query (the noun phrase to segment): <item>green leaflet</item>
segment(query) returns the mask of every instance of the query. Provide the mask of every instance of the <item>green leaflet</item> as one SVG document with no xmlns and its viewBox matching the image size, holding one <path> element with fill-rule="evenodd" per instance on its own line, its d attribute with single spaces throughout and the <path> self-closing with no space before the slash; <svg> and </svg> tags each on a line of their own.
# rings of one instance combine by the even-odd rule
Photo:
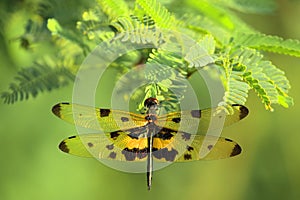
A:
<svg viewBox="0 0 300 200">
<path fill-rule="evenodd" d="M 266 108 L 267 109 L 273 111 L 272 104 L 279 104 L 285 107 L 289 107 L 293 104 L 290 98 L 287 93 L 290 86 L 288 81 L 284 75 L 284 73 L 273 65 L 270 61 L 263 60 L 263 56 L 258 52 L 256 50 L 244 48 L 245 49 L 240 49 L 232 53 L 231 57 L 232 56 L 236 64 L 241 65 L 245 67 L 244 73 L 240 76 L 257 94 L 261 99 Z"/>
<path fill-rule="evenodd" d="M 144 13 L 145 13 L 151 17 L 155 22 L 159 28 L 166 29 L 172 29 L 172 27 L 177 27 L 175 26 L 179 23 L 177 21 L 176 23 L 175 17 L 162 5 L 156 0 L 137 0 L 136 3 L 138 5 L 143 9 Z"/>
<path fill-rule="evenodd" d="M 23 69 L 19 71 L 15 79 L 17 83 L 11 83 L 9 87 L 10 91 L 8 92 L 2 92 L 1 97 L 5 103 L 11 104 L 19 100 L 27 100 L 30 96 L 35 97 L 41 92 L 48 91 L 59 88 L 66 85 L 70 82 L 74 80 L 73 74 L 69 72 L 66 68 L 62 67 L 51 68 L 51 67 L 44 63 L 43 64 L 39 63 L 35 63 L 35 66 Z"/>
<path fill-rule="evenodd" d="M 208 65 L 206 64 L 214 63 L 213 54 L 215 50 L 215 42 L 212 36 L 210 35 L 206 35 L 200 42 L 195 44 L 196 45 L 191 46 L 185 56 L 185 60 L 189 63 L 190 67 L 202 67 Z"/>
<path fill-rule="evenodd" d="M 258 33 L 248 34 L 242 33 L 238 33 L 235 38 L 234 41 L 235 45 L 240 46 L 249 47 L 260 50 L 282 54 L 284 54 L 292 56 L 300 57 L 300 41 L 291 39 L 286 39 L 286 40 L 277 36 L 272 36 Z"/>
<path fill-rule="evenodd" d="M 132 16 L 130 17 L 119 17 L 117 21 L 116 21 L 111 24 L 118 32 L 117 36 L 116 34 L 116 39 L 118 39 L 122 41 L 123 42 L 129 41 L 130 43 L 137 44 L 151 44 L 158 47 L 161 42 L 161 33 L 160 31 L 156 29 L 156 25 L 154 21 L 149 17 L 145 16 L 140 19 L 136 16 Z"/>
<path fill-rule="evenodd" d="M 243 79 L 242 75 L 245 71 L 245 68 L 236 71 L 232 66 L 231 64 L 227 65 L 224 62 L 224 65 L 222 65 L 224 71 L 223 75 L 224 77 L 225 93 L 223 99 L 223 103 L 222 101 L 219 105 L 224 107 L 228 113 L 232 113 L 231 107 L 229 107 L 233 104 L 237 104 L 244 105 L 247 99 L 248 95 L 248 91 L 250 88 L 248 84 L 243 81 Z"/>
</svg>

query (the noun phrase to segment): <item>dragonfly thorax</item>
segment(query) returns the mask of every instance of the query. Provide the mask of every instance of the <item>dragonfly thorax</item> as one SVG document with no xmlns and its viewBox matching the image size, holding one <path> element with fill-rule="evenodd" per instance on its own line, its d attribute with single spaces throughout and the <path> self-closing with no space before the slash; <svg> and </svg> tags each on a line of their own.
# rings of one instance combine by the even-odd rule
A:
<svg viewBox="0 0 300 200">
<path fill-rule="evenodd" d="M 146 116 L 145 119 L 150 122 L 156 121 L 157 119 L 156 115 L 152 115 L 150 114 Z"/>
</svg>

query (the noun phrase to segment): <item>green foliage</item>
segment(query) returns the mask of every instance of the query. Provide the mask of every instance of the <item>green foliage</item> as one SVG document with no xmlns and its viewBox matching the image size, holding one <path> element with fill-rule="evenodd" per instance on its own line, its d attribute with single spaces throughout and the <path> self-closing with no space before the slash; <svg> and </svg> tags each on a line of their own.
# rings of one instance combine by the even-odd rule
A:
<svg viewBox="0 0 300 200">
<path fill-rule="evenodd" d="M 185 57 L 185 60 L 189 63 L 189 67 L 203 67 L 209 64 L 214 62 L 213 55 L 214 57 L 215 47 L 215 42 L 212 36 L 210 35 L 206 35 L 200 42 L 190 47 Z"/>
<path fill-rule="evenodd" d="M 279 99 L 288 98 L 287 92 L 290 87 L 289 83 L 285 76 L 283 72 L 274 66 L 271 62 L 263 60 L 263 56 L 257 51 L 252 49 L 244 48 L 236 51 L 231 54 L 232 62 L 233 67 L 229 68 L 225 67 L 227 71 L 229 70 L 233 75 L 227 73 L 230 80 L 239 81 L 245 81 L 242 83 L 238 83 L 233 87 L 227 90 L 229 91 L 233 90 L 235 91 L 239 88 L 238 92 L 233 92 L 233 94 L 228 95 L 224 97 L 225 102 L 234 103 L 244 104 L 246 100 L 247 94 L 246 96 L 248 90 L 247 86 L 254 90 L 261 99 L 267 110 L 274 110 L 271 106 L 273 104 L 279 104 L 285 107 L 292 105 L 291 99 L 283 102 Z M 232 97 L 240 97 L 239 102 L 238 100 L 232 101 Z M 246 82 L 249 85 L 245 85 Z"/>
<path fill-rule="evenodd" d="M 112 24 L 112 25 L 118 32 L 117 38 L 122 41 L 129 41 L 134 44 L 151 44 L 157 46 L 159 45 L 161 39 L 156 29 L 155 28 L 154 21 L 150 18 L 152 17 L 145 16 L 140 19 L 136 16 L 131 16 L 129 17 L 119 17 L 117 21 L 113 23 Z"/>
<path fill-rule="evenodd" d="M 284 54 L 297 57 L 300 57 L 300 41 L 291 39 L 284 40 L 284 39 L 277 36 L 272 36 L 258 33 L 252 34 L 246 34 L 238 33 L 235 38 L 235 42 L 237 46 L 251 47 L 257 50 L 261 50 L 275 53 Z"/>
<path fill-rule="evenodd" d="M 116 1 L 108 0 L 99 0 L 93 8 L 83 11 L 81 19 L 77 20 L 76 25 L 72 28 L 60 24 L 59 20 L 52 18 L 47 18 L 47 29 L 51 32 L 53 45 L 57 48 L 58 59 L 51 61 L 56 64 L 49 66 L 41 64 L 22 69 L 16 77 L 18 83 L 12 83 L 9 92 L 2 92 L 2 99 L 7 103 L 11 103 L 28 98 L 30 94 L 35 97 L 40 91 L 56 89 L 66 84 L 71 76 L 75 76 L 78 69 L 85 56 L 89 54 L 94 47 L 102 42 L 107 42 L 108 48 L 111 41 L 141 45 L 145 44 L 150 45 L 148 49 L 141 49 L 123 56 L 113 62 L 110 66 L 118 71 L 117 77 L 142 64 L 146 66 L 143 78 L 148 81 L 149 85 L 139 89 L 132 98 L 141 102 L 151 96 L 157 96 L 168 110 L 178 110 L 178 102 L 185 96 L 186 82 L 194 72 L 203 68 L 212 72 L 217 69 L 221 72 L 220 77 L 214 77 L 222 80 L 225 90 L 222 104 L 230 111 L 230 104 L 246 104 L 249 89 L 254 90 L 268 110 L 273 110 L 273 105 L 278 104 L 285 107 L 293 106 L 293 99 L 287 95 L 290 88 L 289 83 L 283 72 L 268 60 L 264 58 L 260 51 L 266 51 L 300 57 L 300 43 L 296 40 L 284 39 L 277 36 L 269 36 L 256 31 L 236 16 L 230 9 L 234 9 L 246 13 L 268 13 L 274 10 L 276 6 L 275 2 L 271 0 L 260 1 L 232 0 L 197 1 L 189 0 L 181 3 L 182 9 L 171 12 L 173 3 L 167 4 L 169 9 L 157 0 Z M 196 41 L 192 44 L 187 44 L 177 36 L 177 32 L 183 33 Z M 130 87 L 130 80 L 124 80 L 124 91 L 128 91 L 125 87 Z M 165 47 L 174 49 L 176 53 L 168 52 Z M 137 107 L 141 109 L 142 103 Z M 122 86 L 118 89 L 122 92 Z M 165 30 L 173 30 L 169 32 Z"/>
<path fill-rule="evenodd" d="M 175 19 L 173 15 L 163 6 L 156 0 L 137 0 L 136 3 L 136 4 L 140 6 L 144 12 L 142 13 L 148 15 L 155 21 L 155 22 L 158 27 L 165 29 L 172 29 L 172 27 L 176 27 L 177 24 Z"/>
<path fill-rule="evenodd" d="M 63 67 L 57 67 L 53 68 L 45 63 L 35 63 L 35 65 L 31 67 L 22 69 L 23 70 L 19 71 L 15 79 L 17 83 L 11 83 L 9 88 L 12 92 L 2 92 L 1 97 L 5 103 L 9 103 L 7 104 L 13 103 L 18 100 L 28 99 L 30 96 L 35 97 L 41 92 L 46 91 L 50 91 L 61 87 L 65 85 L 74 80 L 74 75 L 70 71 Z"/>
</svg>

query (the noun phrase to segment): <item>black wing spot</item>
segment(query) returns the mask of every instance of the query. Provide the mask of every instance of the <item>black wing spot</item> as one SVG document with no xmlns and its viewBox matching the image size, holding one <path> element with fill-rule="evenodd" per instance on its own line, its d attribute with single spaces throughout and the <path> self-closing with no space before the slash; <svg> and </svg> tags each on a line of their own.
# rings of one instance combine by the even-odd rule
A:
<svg viewBox="0 0 300 200">
<path fill-rule="evenodd" d="M 233 142 L 233 140 L 226 138 L 225 137 L 225 141 Z"/>
<path fill-rule="evenodd" d="M 62 141 L 59 145 L 59 149 L 64 152 L 69 153 L 70 150 L 68 148 L 65 141 Z"/>
<path fill-rule="evenodd" d="M 207 146 L 208 150 L 211 150 L 213 147 L 213 145 L 209 145 Z"/>
<path fill-rule="evenodd" d="M 61 108 L 60 104 L 57 104 L 52 107 L 52 111 L 56 116 L 60 117 L 61 115 L 60 114 Z"/>
<path fill-rule="evenodd" d="M 117 132 L 112 132 L 110 133 L 110 137 L 115 140 L 116 138 L 117 140 L 117 138 L 120 134 L 116 131 Z"/>
<path fill-rule="evenodd" d="M 109 155 L 109 158 L 115 159 L 117 154 L 115 152 L 111 152 Z"/>
<path fill-rule="evenodd" d="M 112 150 L 114 148 L 114 144 L 110 144 L 112 145 L 106 145 L 106 147 L 108 150 Z"/>
<path fill-rule="evenodd" d="M 239 117 L 241 119 L 245 118 L 249 113 L 249 112 L 248 108 L 244 106 L 240 106 L 240 112 L 241 110 Z"/>
<path fill-rule="evenodd" d="M 135 148 L 138 150 L 137 153 L 137 157 L 140 159 L 145 158 L 148 154 L 148 149 L 147 148 L 141 149 L 139 149 Z"/>
<path fill-rule="evenodd" d="M 236 144 L 233 149 L 230 155 L 232 158 L 232 156 L 236 156 L 236 155 L 240 154 L 242 149 L 241 148 L 238 144 Z"/>
<path fill-rule="evenodd" d="M 128 149 L 128 148 L 126 148 L 122 150 L 122 154 L 124 155 L 126 160 L 129 161 L 134 161 L 136 157 L 136 155 L 132 152 L 133 151 Z"/>
<path fill-rule="evenodd" d="M 197 118 L 201 118 L 201 110 L 192 110 L 191 113 L 192 117 Z"/>
<path fill-rule="evenodd" d="M 146 148 L 142 149 L 135 148 L 131 149 L 126 148 L 122 150 L 122 154 L 124 155 L 126 160 L 129 161 L 133 161 L 137 158 L 141 159 L 146 157 L 147 155 L 147 150 Z"/>
<path fill-rule="evenodd" d="M 184 154 L 184 160 L 191 160 L 192 158 L 191 154 Z"/>
<path fill-rule="evenodd" d="M 153 137 L 158 138 L 165 140 L 169 140 L 173 137 L 175 136 L 171 133 L 172 131 L 168 129 L 164 128 Z"/>
<path fill-rule="evenodd" d="M 239 111 L 240 111 L 239 118 L 240 120 L 246 117 L 249 113 L 249 112 L 248 108 L 242 105 L 236 104 L 231 105 L 234 107 L 238 107 Z"/>
<path fill-rule="evenodd" d="M 188 146 L 185 148 L 189 151 L 193 151 L 195 149 L 193 147 L 189 146 Z"/>
<path fill-rule="evenodd" d="M 121 117 L 121 121 L 124 122 L 128 122 L 129 120 L 129 118 L 125 117 Z"/>
<path fill-rule="evenodd" d="M 153 156 L 157 158 L 158 159 L 165 158 L 166 161 L 174 161 L 176 156 L 178 153 L 178 151 L 172 148 L 170 151 L 166 148 L 163 148 L 159 150 L 157 148 L 153 148 Z"/>
<path fill-rule="evenodd" d="M 72 136 L 68 137 L 68 139 L 72 139 L 77 137 L 75 136 Z"/>
<path fill-rule="evenodd" d="M 172 121 L 176 123 L 179 123 L 181 120 L 181 118 L 177 117 L 179 118 L 173 118 Z"/>
<path fill-rule="evenodd" d="M 127 135 L 132 139 L 137 139 L 135 140 L 139 139 L 139 135 L 134 133 L 131 133 Z"/>
<path fill-rule="evenodd" d="M 110 109 L 100 109 L 100 117 L 105 117 L 109 115 L 111 111 Z"/>
<path fill-rule="evenodd" d="M 89 148 L 90 146 L 90 148 L 94 146 L 93 143 L 89 142 L 87 144 Z"/>
<path fill-rule="evenodd" d="M 190 140 L 191 136 L 191 134 L 187 133 L 183 132 L 185 133 L 182 133 L 182 139 L 186 141 Z"/>
</svg>

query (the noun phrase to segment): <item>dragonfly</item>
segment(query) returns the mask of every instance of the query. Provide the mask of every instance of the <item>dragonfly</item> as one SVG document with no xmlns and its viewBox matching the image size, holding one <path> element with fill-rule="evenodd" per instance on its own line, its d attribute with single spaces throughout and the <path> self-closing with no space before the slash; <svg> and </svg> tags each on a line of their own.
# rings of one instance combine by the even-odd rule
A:
<svg viewBox="0 0 300 200">
<path fill-rule="evenodd" d="M 231 139 L 209 135 L 204 135 L 210 128 L 209 124 L 213 120 L 222 122 L 224 126 L 228 126 L 245 118 L 249 112 L 247 108 L 243 105 L 233 104 L 234 114 L 229 115 L 225 112 L 218 112 L 222 109 L 219 107 L 200 110 L 189 110 L 172 112 L 160 115 L 158 114 L 159 106 L 159 101 L 152 97 L 145 100 L 144 105 L 147 111 L 143 114 L 138 114 L 126 111 L 92 107 L 78 104 L 68 103 L 59 103 L 52 107 L 52 111 L 55 115 L 65 121 L 80 127 L 103 131 L 103 133 L 83 134 L 68 137 L 59 144 L 59 149 L 64 152 L 74 155 L 85 157 L 95 157 L 98 159 L 104 159 L 131 162 L 138 162 L 142 161 L 147 162 L 147 186 L 149 191 L 151 189 L 153 172 L 153 160 L 160 162 L 183 162 L 199 160 L 213 160 L 226 158 L 235 156 L 241 153 L 241 147 Z"/>
</svg>

